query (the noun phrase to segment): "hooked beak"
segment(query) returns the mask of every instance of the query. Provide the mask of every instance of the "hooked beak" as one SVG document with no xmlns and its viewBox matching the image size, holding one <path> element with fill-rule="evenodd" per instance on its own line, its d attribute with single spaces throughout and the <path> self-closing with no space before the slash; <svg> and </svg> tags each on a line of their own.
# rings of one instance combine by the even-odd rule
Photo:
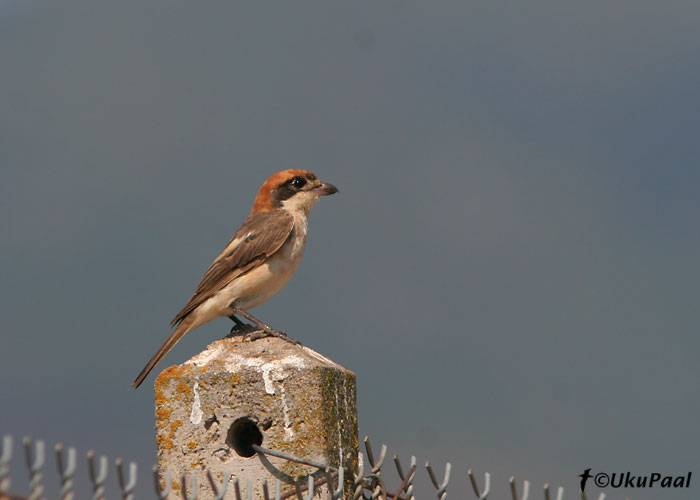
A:
<svg viewBox="0 0 700 500">
<path fill-rule="evenodd" d="M 331 184 L 330 183 L 322 182 L 322 184 L 314 189 L 316 191 L 321 195 L 319 196 L 325 196 L 334 194 L 338 192 L 339 192 L 338 188 Z"/>
</svg>

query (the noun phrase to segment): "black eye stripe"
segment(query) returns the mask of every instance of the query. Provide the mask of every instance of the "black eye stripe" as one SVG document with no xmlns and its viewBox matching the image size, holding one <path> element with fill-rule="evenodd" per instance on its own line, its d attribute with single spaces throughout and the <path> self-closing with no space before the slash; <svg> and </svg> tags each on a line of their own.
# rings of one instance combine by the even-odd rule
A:
<svg viewBox="0 0 700 500">
<path fill-rule="evenodd" d="M 296 176 L 286 181 L 273 191 L 272 195 L 275 200 L 279 203 L 290 198 L 304 187 L 307 183 L 306 179 L 300 176 Z"/>
<path fill-rule="evenodd" d="M 291 185 L 295 187 L 296 188 L 302 188 L 307 182 L 305 178 L 297 176 L 299 177 L 294 177 L 291 181 Z"/>
</svg>

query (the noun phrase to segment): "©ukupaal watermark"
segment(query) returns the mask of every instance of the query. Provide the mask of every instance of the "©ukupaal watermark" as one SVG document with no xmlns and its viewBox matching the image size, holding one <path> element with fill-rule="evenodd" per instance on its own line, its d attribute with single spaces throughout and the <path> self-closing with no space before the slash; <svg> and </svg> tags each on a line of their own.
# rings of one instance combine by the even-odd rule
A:
<svg viewBox="0 0 700 500">
<path fill-rule="evenodd" d="M 611 472 L 613 473 L 601 472 L 591 473 L 592 468 L 588 468 L 581 474 L 577 477 L 581 478 L 580 485 L 581 491 L 584 492 L 589 479 L 592 478 L 596 487 L 601 488 L 674 488 L 690 488 L 692 472 L 688 472 L 684 475 L 664 475 L 656 472 L 643 475 L 637 475 L 633 474 L 629 471 L 625 472 Z"/>
</svg>

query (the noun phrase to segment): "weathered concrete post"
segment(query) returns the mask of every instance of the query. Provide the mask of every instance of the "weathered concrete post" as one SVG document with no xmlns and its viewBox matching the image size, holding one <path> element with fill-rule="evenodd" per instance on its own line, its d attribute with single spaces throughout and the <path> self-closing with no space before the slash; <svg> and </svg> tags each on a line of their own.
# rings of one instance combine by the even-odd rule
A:
<svg viewBox="0 0 700 500">
<path fill-rule="evenodd" d="M 294 345 L 277 338 L 264 338 L 252 342 L 226 338 L 213 343 L 204 351 L 181 365 L 168 368 L 159 375 L 155 384 L 157 446 L 162 483 L 165 470 L 170 470 L 173 489 L 180 490 L 180 477 L 184 474 L 197 473 L 201 498 L 214 498 L 204 471 L 211 471 L 219 485 L 237 476 L 243 489 L 248 479 L 252 480 L 254 498 L 263 498 L 262 484 L 266 482 L 272 497 L 275 490 L 275 478 L 251 447 L 251 442 L 298 458 L 356 470 L 358 452 L 355 374 L 308 348 Z M 318 469 L 270 456 L 269 462 L 284 473 L 297 477 L 313 472 Z M 328 488 L 322 488 L 318 498 L 329 498 Z M 225 498 L 235 498 L 233 488 L 229 487 Z M 346 498 L 351 483 L 346 475 Z M 289 491 L 290 486 L 284 486 L 283 491 Z"/>
</svg>

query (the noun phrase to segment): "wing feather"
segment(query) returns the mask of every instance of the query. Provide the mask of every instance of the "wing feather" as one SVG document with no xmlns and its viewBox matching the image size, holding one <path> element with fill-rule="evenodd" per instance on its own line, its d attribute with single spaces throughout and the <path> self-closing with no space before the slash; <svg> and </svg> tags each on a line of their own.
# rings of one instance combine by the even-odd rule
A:
<svg viewBox="0 0 700 500">
<path fill-rule="evenodd" d="M 275 253 L 281 247 L 291 234 L 294 226 L 294 217 L 285 210 L 261 212 L 250 215 L 233 237 L 225 249 L 214 261 L 205 273 L 196 290 L 186 305 L 172 320 L 171 326 L 179 324 L 201 304 L 223 288 L 234 279 L 245 274 L 262 263 Z"/>
</svg>

